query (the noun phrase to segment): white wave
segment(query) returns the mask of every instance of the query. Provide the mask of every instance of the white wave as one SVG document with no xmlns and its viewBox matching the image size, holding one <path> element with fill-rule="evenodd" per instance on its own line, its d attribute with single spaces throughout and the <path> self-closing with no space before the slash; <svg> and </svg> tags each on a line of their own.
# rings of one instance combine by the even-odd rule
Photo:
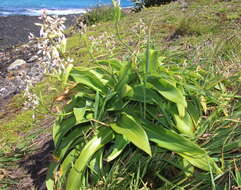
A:
<svg viewBox="0 0 241 190">
<path fill-rule="evenodd" d="M 86 12 L 88 10 L 86 9 L 45 9 L 48 15 L 64 15 L 77 14 L 81 14 Z M 42 14 L 42 10 L 38 10 L 30 9 L 27 11 L 29 14 L 29 15 L 34 16 L 38 16 Z"/>
<path fill-rule="evenodd" d="M 36 16 L 38 16 L 42 14 L 42 9 L 33 9 L 15 10 L 1 10 L 0 8 L 0 16 L 18 15 Z M 81 14 L 85 13 L 88 9 L 45 9 L 48 15 L 64 15 L 77 14 Z"/>
</svg>

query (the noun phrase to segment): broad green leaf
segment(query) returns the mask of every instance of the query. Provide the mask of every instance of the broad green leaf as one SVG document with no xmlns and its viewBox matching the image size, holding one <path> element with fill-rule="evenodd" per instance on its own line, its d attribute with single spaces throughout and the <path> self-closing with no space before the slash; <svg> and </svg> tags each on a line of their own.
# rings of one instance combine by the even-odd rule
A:
<svg viewBox="0 0 241 190">
<path fill-rule="evenodd" d="M 202 112 L 201 108 L 200 103 L 197 97 L 191 97 L 192 100 L 190 101 L 188 101 L 188 105 L 187 110 L 193 121 L 195 125 L 196 128 L 197 126 L 197 124 L 200 118 Z"/>
<path fill-rule="evenodd" d="M 74 116 L 70 116 L 72 117 L 65 118 L 63 121 L 59 121 L 55 122 L 54 126 L 53 127 L 53 139 L 56 147 L 59 144 L 60 138 L 66 134 L 74 125 L 75 127 L 76 120 Z"/>
<path fill-rule="evenodd" d="M 71 190 L 79 190 L 81 187 L 82 178 L 84 170 L 94 154 L 101 148 L 106 144 L 112 140 L 114 136 L 113 132 L 110 128 L 104 127 L 102 128 L 100 128 L 98 133 L 93 139 L 88 142 L 82 150 L 72 169 L 70 171 L 69 175 L 67 179 L 67 184 L 66 189 Z"/>
<path fill-rule="evenodd" d="M 148 49 L 150 50 L 146 50 L 150 52 L 149 53 L 147 52 L 145 53 L 147 54 L 148 53 L 148 60 L 149 58 L 148 65 L 148 70 L 146 72 L 150 73 L 154 73 L 157 72 L 157 68 L 158 68 L 160 64 L 160 60 L 161 60 L 163 59 L 159 59 L 159 51 L 154 50 L 152 49 Z M 142 70 L 145 71 L 146 69 L 147 59 L 146 61 L 147 57 L 146 55 L 145 57 L 143 60 L 142 67 L 143 67 Z"/>
<path fill-rule="evenodd" d="M 178 112 L 180 116 L 180 117 L 184 117 L 185 115 L 186 110 L 186 106 L 185 106 L 182 104 L 176 104 L 177 106 Z"/>
<path fill-rule="evenodd" d="M 56 147 L 56 155 L 60 158 L 58 159 L 62 159 L 68 151 L 72 145 L 72 144 L 76 143 L 75 144 L 82 140 L 82 141 L 85 139 L 81 138 L 86 131 L 91 128 L 91 125 L 87 125 L 85 126 L 79 126 L 74 129 L 70 132 L 69 133 L 66 137 L 63 137 L 62 136 L 60 145 Z"/>
<path fill-rule="evenodd" d="M 124 66 L 123 62 L 118 61 L 120 60 L 116 60 L 112 59 L 114 60 L 103 60 L 97 61 L 97 64 L 105 65 L 110 67 L 110 69 L 114 69 L 114 70 L 118 71 L 122 70 L 120 69 L 123 68 L 123 64 Z"/>
<path fill-rule="evenodd" d="M 66 175 L 68 170 L 69 170 L 72 164 L 74 164 L 74 163 L 76 159 L 76 153 L 78 152 L 77 149 L 73 149 L 66 157 L 60 166 L 62 172 L 64 176 L 65 175 Z"/>
<path fill-rule="evenodd" d="M 50 178 L 47 178 L 46 181 L 46 186 L 47 190 L 54 190 L 54 180 Z"/>
<path fill-rule="evenodd" d="M 126 84 L 125 84 L 121 90 L 121 92 L 120 93 L 122 98 L 123 98 L 129 95 L 133 89 L 132 88 L 130 85 Z"/>
<path fill-rule="evenodd" d="M 73 110 L 73 108 L 79 107 L 77 108 L 85 107 L 86 101 L 84 97 L 83 99 L 83 93 L 81 92 L 82 93 L 77 93 L 67 105 L 65 105 L 64 109 L 64 113 L 72 112 Z"/>
<path fill-rule="evenodd" d="M 74 163 L 78 157 L 80 153 L 80 152 L 83 148 L 85 146 L 85 142 L 82 137 L 82 139 L 79 139 L 81 140 L 73 143 L 74 148 L 72 150 L 72 147 L 70 148 L 71 150 L 66 157 L 65 157 L 60 166 L 60 171 L 61 171 L 63 176 L 66 176 L 68 173 L 71 167 Z"/>
<path fill-rule="evenodd" d="M 146 131 L 150 140 L 154 142 L 159 146 L 175 152 L 183 157 L 193 165 L 199 168 L 204 170 L 209 171 L 209 164 L 216 172 L 217 173 L 221 173 L 221 171 L 215 163 L 207 154 L 207 153 L 196 144 L 182 136 L 170 130 L 165 129 L 159 126 L 156 126 L 149 122 L 143 120 L 139 121 L 142 123 L 143 127 Z"/>
<path fill-rule="evenodd" d="M 85 69 L 81 70 L 82 69 L 73 69 L 70 74 L 70 76 L 75 82 L 80 83 L 86 85 L 90 88 L 94 89 L 94 90 L 99 92 L 103 94 L 106 94 L 107 90 L 107 87 L 105 85 L 106 81 L 105 80 L 101 80 L 97 75 L 89 70 Z"/>
<path fill-rule="evenodd" d="M 150 76 L 149 78 L 148 76 L 147 82 L 156 90 L 163 96 L 167 99 L 177 104 L 180 104 L 184 106 L 185 107 L 187 107 L 187 103 L 183 94 L 180 89 L 179 89 L 171 84 L 168 80 L 160 78 L 161 77 Z"/>
<path fill-rule="evenodd" d="M 184 158 L 194 166 L 201 169 L 206 171 L 210 171 L 210 167 L 211 167 L 213 172 L 217 174 L 221 174 L 223 173 L 221 169 L 218 167 L 213 159 L 209 157 L 207 153 L 206 154 L 196 155 L 191 155 L 191 156 L 184 153 L 177 153 Z"/>
<path fill-rule="evenodd" d="M 83 121 L 86 109 L 85 107 L 83 108 L 74 108 L 73 110 L 76 120 L 76 122 L 77 124 L 81 122 L 82 121 Z"/>
<path fill-rule="evenodd" d="M 76 121 L 75 116 L 70 116 L 72 117 L 65 118 L 65 119 L 61 121 L 62 120 L 55 122 L 55 123 L 53 127 L 53 138 L 55 146 L 58 147 L 59 143 L 61 142 L 61 138 L 65 136 L 70 130 L 74 129 L 76 125 L 81 123 L 82 124 L 86 123 L 85 124 L 89 123 L 89 120 L 83 120 L 82 122 L 76 123 Z"/>
<path fill-rule="evenodd" d="M 129 143 L 129 141 L 125 139 L 122 135 L 116 135 L 115 137 L 115 141 L 114 143 L 112 152 L 108 156 L 106 159 L 107 162 L 110 162 L 119 156 L 125 148 Z"/>
<path fill-rule="evenodd" d="M 132 88 L 130 89 L 127 94 L 127 97 L 131 100 L 142 102 L 144 102 L 144 91 L 146 91 L 145 95 L 146 97 L 146 103 L 152 104 L 159 103 L 159 104 L 163 101 L 161 96 L 155 91 L 149 88 L 147 88 L 143 85 L 139 85 Z"/>
<path fill-rule="evenodd" d="M 101 149 L 95 153 L 89 163 L 89 166 L 88 166 L 90 169 L 91 175 L 92 181 L 93 179 L 94 184 L 98 183 L 99 179 L 100 181 L 101 176 L 103 173 L 102 168 L 103 170 L 103 151 L 105 150 Z"/>
<path fill-rule="evenodd" d="M 183 168 L 182 169 L 184 172 L 185 176 L 192 176 L 194 173 L 194 169 L 193 165 L 189 164 L 191 163 L 189 162 L 185 159 L 182 159 L 182 160 L 181 164 Z"/>
<path fill-rule="evenodd" d="M 123 135 L 126 139 L 130 141 L 139 148 L 141 149 L 151 156 L 151 150 L 148 138 L 147 137 L 146 133 L 142 127 L 136 122 L 135 118 L 131 116 L 124 112 L 121 118 L 117 123 L 111 124 L 112 129 L 116 132 Z"/>
<path fill-rule="evenodd" d="M 107 103 L 106 106 L 106 110 L 109 111 L 116 111 L 120 110 L 125 106 L 127 102 L 124 102 L 124 100 L 120 98 L 118 98 L 118 95 L 113 96 Z"/>
<path fill-rule="evenodd" d="M 158 146 L 162 147 L 177 153 L 184 153 L 182 152 L 193 154 L 205 154 L 205 151 L 202 149 L 197 145 L 188 139 L 179 134 L 178 134 L 171 130 L 168 130 L 164 128 L 161 126 L 157 126 L 145 120 L 146 121 L 142 120 L 140 122 L 147 133 L 150 140 L 158 144 Z"/>
<path fill-rule="evenodd" d="M 129 77 L 131 73 L 131 63 L 127 63 L 120 71 L 119 73 L 118 82 L 116 86 L 116 88 L 117 94 L 118 92 L 121 93 L 123 87 L 128 83 Z"/>
<path fill-rule="evenodd" d="M 190 137 L 194 137 L 195 136 L 194 133 L 194 126 L 191 118 L 189 114 L 187 113 L 186 112 L 185 117 L 181 117 L 178 115 L 174 114 L 174 118 L 176 122 L 176 127 L 179 131 L 181 133 Z"/>
</svg>

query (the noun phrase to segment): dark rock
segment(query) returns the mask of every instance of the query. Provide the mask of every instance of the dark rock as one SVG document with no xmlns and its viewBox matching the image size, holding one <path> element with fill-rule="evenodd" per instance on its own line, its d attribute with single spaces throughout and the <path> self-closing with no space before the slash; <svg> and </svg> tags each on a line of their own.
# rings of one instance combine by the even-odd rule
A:
<svg viewBox="0 0 241 190">
<path fill-rule="evenodd" d="M 0 80 L 0 101 L 13 95 L 17 93 L 17 86 L 13 83 L 15 82 L 12 82 L 9 80 L 2 78 Z"/>
</svg>

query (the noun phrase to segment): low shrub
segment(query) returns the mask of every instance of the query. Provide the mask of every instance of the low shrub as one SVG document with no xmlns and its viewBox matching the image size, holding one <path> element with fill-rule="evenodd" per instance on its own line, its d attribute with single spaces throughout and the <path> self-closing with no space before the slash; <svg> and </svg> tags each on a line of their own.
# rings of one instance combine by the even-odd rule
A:
<svg viewBox="0 0 241 190">
<path fill-rule="evenodd" d="M 134 3 L 136 9 L 139 10 L 145 7 L 157 6 L 163 4 L 169 3 L 173 1 L 176 1 L 174 0 L 132 0 Z"/>
<path fill-rule="evenodd" d="M 198 18 L 191 16 L 187 17 L 180 18 L 179 22 L 176 29 L 172 35 L 172 38 L 175 38 L 181 36 L 198 36 L 203 34 L 214 33 L 218 30 L 217 26 L 212 23 L 202 23 Z"/>
<path fill-rule="evenodd" d="M 114 19 L 114 10 L 113 6 L 98 6 L 88 11 L 82 16 L 77 20 L 77 24 L 81 22 L 87 25 L 93 25 L 97 23 L 109 21 L 113 21 Z M 126 15 L 125 14 L 123 11 L 122 16 Z"/>
</svg>

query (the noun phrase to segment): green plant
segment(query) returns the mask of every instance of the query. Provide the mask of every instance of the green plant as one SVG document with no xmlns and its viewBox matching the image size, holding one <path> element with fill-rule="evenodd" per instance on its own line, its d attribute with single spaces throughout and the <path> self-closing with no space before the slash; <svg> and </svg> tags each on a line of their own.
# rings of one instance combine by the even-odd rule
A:
<svg viewBox="0 0 241 190">
<path fill-rule="evenodd" d="M 47 178 L 47 185 L 48 189 L 58 188 L 72 190 L 83 189 L 97 185 L 108 176 L 116 162 L 117 157 L 125 154 L 127 146 L 135 152 L 138 148 L 150 156 L 154 155 L 152 149 L 159 147 L 179 155 L 177 161 L 178 168 L 184 171 L 185 175 L 189 176 L 194 174 L 194 167 L 210 172 L 212 183 L 215 188 L 214 175 L 223 173 L 207 152 L 196 143 L 196 134 L 201 135 L 206 131 L 199 128 L 199 124 L 202 114 L 207 112 L 207 106 L 204 92 L 200 92 L 203 78 L 196 70 L 191 69 L 187 71 L 175 65 L 162 64 L 163 57 L 160 57 L 158 52 L 150 49 L 150 39 L 148 39 L 146 54 L 141 56 L 134 62 L 122 62 L 115 60 L 96 61 L 96 66 L 91 68 L 81 67 L 71 69 L 66 76 L 74 86 L 72 90 L 73 97 L 70 102 L 64 109 L 53 128 L 53 136 L 55 147 L 53 155 L 54 160 L 50 166 L 49 174 Z M 120 18 L 120 9 L 114 1 L 117 35 L 124 47 L 128 45 L 121 39 L 118 26 Z M 140 167 L 138 167 L 138 175 L 130 182 L 136 190 L 145 175 L 144 170 L 140 178 Z M 158 172 L 157 177 L 164 181 L 168 181 Z M 211 98 L 210 103 L 216 103 Z M 211 85 L 219 85 L 219 82 Z"/>
<path fill-rule="evenodd" d="M 153 143 L 160 147 L 164 148 L 179 155 L 190 164 L 203 170 L 209 171 L 210 169 L 215 173 L 221 173 L 221 171 L 205 150 L 201 148 L 191 139 L 195 138 L 195 130 L 200 116 L 200 112 L 201 103 L 194 97 L 190 94 L 196 94 L 188 90 L 179 79 L 177 75 L 180 72 L 177 67 L 170 68 L 160 64 L 158 53 L 150 49 L 146 58 L 143 58 L 139 65 L 132 65 L 131 63 L 120 62 L 115 60 L 99 61 L 98 66 L 91 68 L 73 68 L 69 75 L 70 81 L 75 82 L 75 87 L 72 89 L 75 93 L 71 101 L 66 107 L 53 128 L 53 136 L 56 149 L 55 148 L 54 157 L 56 161 L 52 163 L 51 169 L 47 181 L 47 185 L 49 189 L 59 185 L 67 189 L 72 190 L 87 187 L 90 180 L 93 184 L 98 182 L 103 176 L 104 168 L 109 164 L 121 154 L 130 143 L 142 150 L 148 155 L 152 156 L 151 144 Z M 107 162 L 104 167 L 103 164 L 104 159 Z"/>
<path fill-rule="evenodd" d="M 163 4 L 170 3 L 171 1 L 175 1 L 173 0 L 131 0 L 134 2 L 135 6 L 136 9 L 139 10 L 145 7 L 157 6 Z"/>
<path fill-rule="evenodd" d="M 113 6 L 98 6 L 94 8 L 93 8 L 87 12 L 82 16 L 81 16 L 77 22 L 82 22 L 87 25 L 91 25 L 96 24 L 102 22 L 113 21 L 114 19 L 114 10 Z M 121 14 L 124 16 L 125 16 L 125 13 Z"/>
</svg>

